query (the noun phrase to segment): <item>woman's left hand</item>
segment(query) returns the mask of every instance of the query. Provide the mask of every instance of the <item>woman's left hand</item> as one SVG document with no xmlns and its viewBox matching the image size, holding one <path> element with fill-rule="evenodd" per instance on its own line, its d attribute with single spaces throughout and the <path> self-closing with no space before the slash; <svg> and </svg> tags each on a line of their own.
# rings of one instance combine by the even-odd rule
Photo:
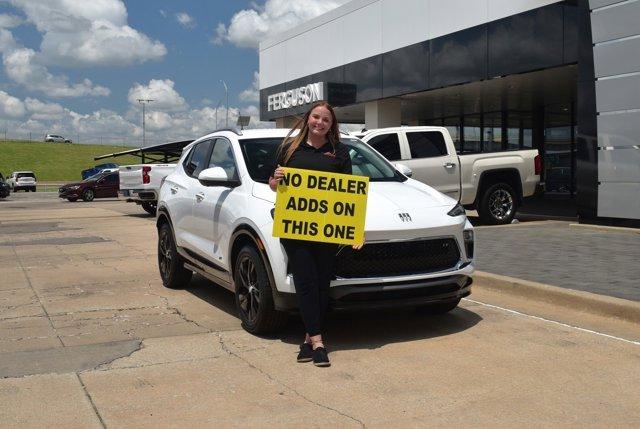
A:
<svg viewBox="0 0 640 429">
<path fill-rule="evenodd" d="M 359 250 L 364 246 L 365 242 L 364 239 L 361 243 L 352 245 L 352 248 L 355 250 Z"/>
</svg>

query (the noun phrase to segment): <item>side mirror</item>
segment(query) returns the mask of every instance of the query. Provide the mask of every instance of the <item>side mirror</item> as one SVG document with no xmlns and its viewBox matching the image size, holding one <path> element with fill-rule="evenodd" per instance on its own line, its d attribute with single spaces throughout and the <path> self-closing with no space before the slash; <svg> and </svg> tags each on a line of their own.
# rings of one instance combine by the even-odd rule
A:
<svg viewBox="0 0 640 429">
<path fill-rule="evenodd" d="M 403 164 L 399 163 L 395 163 L 394 165 L 397 171 L 398 171 L 407 177 L 411 177 L 412 175 L 412 170 L 407 166 Z"/>
<path fill-rule="evenodd" d="M 213 186 L 236 187 L 240 185 L 240 181 L 235 179 L 229 179 L 225 170 L 221 167 L 211 167 L 213 168 L 208 168 L 201 171 L 198 176 L 198 180 L 205 186 Z"/>
</svg>

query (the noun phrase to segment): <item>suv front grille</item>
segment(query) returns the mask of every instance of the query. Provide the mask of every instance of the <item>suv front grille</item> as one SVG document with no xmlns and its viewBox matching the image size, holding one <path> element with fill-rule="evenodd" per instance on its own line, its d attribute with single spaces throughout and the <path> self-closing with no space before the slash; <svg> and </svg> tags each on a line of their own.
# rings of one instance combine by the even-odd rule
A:
<svg viewBox="0 0 640 429">
<path fill-rule="evenodd" d="M 401 242 L 379 243 L 366 244 L 361 250 L 357 251 L 348 246 L 343 248 L 338 254 L 336 260 L 336 276 L 340 278 L 356 278 L 406 275 L 436 272 L 453 268 L 461 258 L 455 238 L 441 238 L 426 240 Z"/>
</svg>

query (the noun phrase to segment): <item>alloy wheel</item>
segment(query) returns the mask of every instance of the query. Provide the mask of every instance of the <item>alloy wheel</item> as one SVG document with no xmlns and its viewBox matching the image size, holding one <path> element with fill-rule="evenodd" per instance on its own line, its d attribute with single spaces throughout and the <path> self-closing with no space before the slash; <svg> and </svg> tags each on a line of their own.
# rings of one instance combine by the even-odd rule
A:
<svg viewBox="0 0 640 429">
<path fill-rule="evenodd" d="M 169 279 L 171 267 L 173 261 L 172 246 L 173 245 L 172 240 L 170 234 L 165 232 L 160 238 L 159 245 L 159 262 L 161 275 L 164 281 L 165 280 Z"/>
<path fill-rule="evenodd" d="M 503 220 L 509 217 L 512 213 L 514 204 L 513 202 L 513 198 L 510 193 L 503 189 L 496 189 L 491 195 L 489 199 L 489 209 L 491 214 L 495 219 L 499 220 Z"/>
<path fill-rule="evenodd" d="M 256 267 L 253 261 L 249 255 L 245 255 L 239 263 L 238 272 L 238 277 L 236 280 L 236 286 L 238 289 L 238 297 L 240 306 L 240 310 L 244 313 L 245 318 L 252 323 L 257 319 L 260 307 L 260 292 L 258 286 L 258 275 Z"/>
</svg>

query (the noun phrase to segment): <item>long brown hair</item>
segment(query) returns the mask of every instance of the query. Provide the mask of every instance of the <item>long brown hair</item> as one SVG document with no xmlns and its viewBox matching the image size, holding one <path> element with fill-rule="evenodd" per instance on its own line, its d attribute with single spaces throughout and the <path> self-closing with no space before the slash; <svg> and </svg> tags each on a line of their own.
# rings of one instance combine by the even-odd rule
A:
<svg viewBox="0 0 640 429">
<path fill-rule="evenodd" d="M 312 105 L 310 109 L 296 122 L 282 142 L 278 149 L 278 159 L 281 152 L 285 151 L 283 163 L 286 164 L 295 150 L 299 147 L 300 143 L 307 140 L 308 134 L 308 121 L 312 111 L 318 107 L 324 107 L 330 112 L 332 119 L 332 123 L 327 135 L 327 137 L 332 146 L 334 154 L 339 140 L 339 131 L 338 124 L 335 113 L 331 105 L 325 101 L 318 101 Z M 300 130 L 297 136 L 291 137 L 295 130 Z"/>
</svg>

